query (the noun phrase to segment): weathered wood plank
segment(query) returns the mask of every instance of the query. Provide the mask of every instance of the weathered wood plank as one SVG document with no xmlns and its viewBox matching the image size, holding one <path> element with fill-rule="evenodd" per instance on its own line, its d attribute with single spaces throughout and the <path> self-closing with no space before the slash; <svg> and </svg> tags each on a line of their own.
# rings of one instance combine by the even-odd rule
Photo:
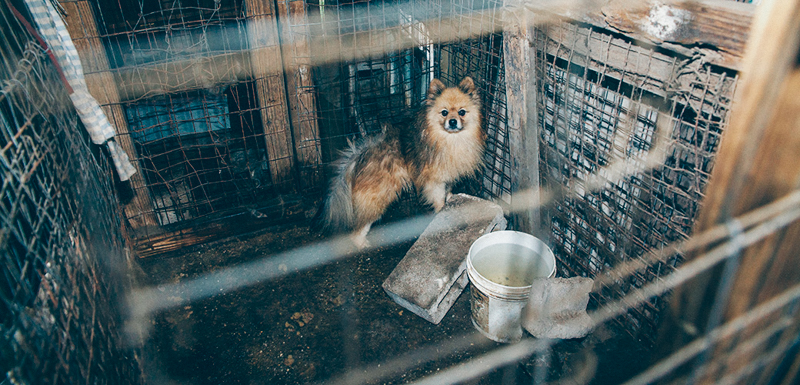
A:
<svg viewBox="0 0 800 385">
<path fill-rule="evenodd" d="M 764 133 L 763 138 L 749 168 L 738 179 L 746 181 L 741 190 L 741 200 L 729 202 L 733 207 L 733 213 L 743 213 L 779 198 L 800 187 L 798 180 L 800 176 L 800 130 L 800 99 L 797 95 L 800 85 L 800 67 L 784 78 L 772 116 L 767 122 L 768 129 Z M 780 294 L 785 290 L 799 283 L 800 259 L 796 258 L 800 246 L 800 223 L 795 223 L 785 229 L 774 234 L 744 252 L 741 257 L 741 266 L 733 285 L 724 319 L 731 319 Z M 758 353 L 728 360 L 728 370 L 738 370 L 757 358 Z M 740 338 L 744 339 L 767 327 L 778 318 L 777 314 L 744 332 Z M 795 339 L 798 323 L 784 332 L 784 338 Z M 747 383 L 769 383 L 770 375 L 762 375 L 759 381 L 752 380 Z M 796 20 L 800 26 L 800 11 Z M 794 31 L 800 35 L 800 27 Z M 769 350 L 763 349 L 762 354 Z M 736 349 L 731 345 L 730 350 Z"/>
<path fill-rule="evenodd" d="M 509 147 L 512 173 L 511 178 L 512 206 L 529 207 L 516 212 L 515 224 L 517 229 L 543 237 L 538 206 L 540 202 L 539 187 L 539 131 L 537 103 L 537 93 L 535 73 L 535 49 L 532 44 L 533 38 L 532 28 L 524 19 L 517 22 L 507 26 L 504 32 L 503 45 L 507 111 L 507 121 L 509 137 Z"/>
<path fill-rule="evenodd" d="M 276 6 L 278 11 L 279 29 L 281 45 L 281 53 L 283 58 L 285 79 L 288 92 L 289 110 L 300 179 L 300 188 L 304 190 L 316 186 L 321 178 L 321 163 L 320 136 L 316 112 L 317 106 L 311 68 L 312 63 L 309 40 L 310 36 L 304 0 L 276 0 Z"/>
<path fill-rule="evenodd" d="M 800 98 L 795 94 L 800 87 L 800 72 L 796 60 L 800 46 L 800 0 L 782 0 L 764 3 L 754 21 L 753 30 L 742 66 L 743 75 L 729 127 L 725 134 L 703 207 L 695 227 L 695 232 L 700 232 L 772 201 L 800 187 L 800 108 Z M 800 245 L 800 223 L 794 223 L 742 251 L 740 264 L 723 307 L 721 323 L 743 314 L 799 282 L 800 260 L 796 257 Z M 673 313 L 662 332 L 664 347 L 678 348 L 695 335 L 687 335 L 686 330 L 705 332 L 714 325 L 709 320 L 709 311 L 718 299 L 715 294 L 721 278 L 721 266 L 676 289 L 671 307 Z M 768 317 L 763 321 L 742 332 L 736 339 L 722 343 L 709 354 L 720 366 L 701 377 L 699 382 L 712 383 L 728 373 L 735 373 L 768 351 L 765 346 L 733 356 L 728 355 L 742 342 L 775 321 L 775 317 Z M 771 380 L 776 363 L 767 363 L 767 370 L 743 377 L 739 383 L 765 383 Z M 796 323 L 779 337 L 783 343 L 797 336 Z M 702 250 L 686 257 L 690 260 L 702 254 Z"/>
<path fill-rule="evenodd" d="M 632 41 L 604 33 L 598 33 L 590 28 L 569 23 L 560 23 L 545 28 L 549 39 L 545 48 L 548 55 L 555 57 L 569 57 L 571 63 L 614 79 L 628 81 L 653 94 L 666 97 L 670 82 L 674 80 L 677 59 L 662 52 L 655 52 L 649 47 L 639 47 Z"/>
<path fill-rule="evenodd" d="M 135 194 L 132 200 L 123 207 L 128 221 L 132 229 L 159 225 L 153 213 L 153 206 L 137 159 L 138 155 L 130 136 L 126 118 L 120 104 L 120 98 L 116 80 L 109 70 L 110 66 L 98 31 L 96 19 L 88 1 L 84 0 L 79 1 L 61 2 L 65 12 L 65 23 L 78 52 L 85 73 L 85 79 L 90 93 L 98 102 L 117 133 L 116 141 L 131 158 L 133 164 L 137 171 L 129 180 Z"/>
<path fill-rule="evenodd" d="M 620 32 L 629 37 L 692 56 L 697 53 L 706 55 L 711 63 L 730 68 L 739 69 L 739 64 L 743 55 L 755 6 L 751 4 L 715 0 L 670 2 L 654 1 L 643 2 L 632 8 L 629 0 L 610 1 L 597 11 L 589 13 L 579 20 L 598 26 Z"/>
<path fill-rule="evenodd" d="M 710 63 L 728 68 L 739 69 L 753 14 L 756 5 L 719 0 L 697 0 L 693 1 L 677 0 L 608 0 L 596 3 L 577 0 L 542 0 L 537 2 L 515 1 L 509 9 L 515 18 L 536 19 L 541 24 L 561 19 L 573 20 L 620 33 L 641 42 L 677 52 L 690 57 L 701 55 Z"/>
<path fill-rule="evenodd" d="M 121 101 L 131 101 L 165 94 L 206 88 L 238 82 L 248 78 L 251 74 L 250 65 L 250 54 L 245 51 L 236 51 L 231 53 L 211 54 L 190 59 L 182 59 L 170 60 L 153 64 L 131 66 L 117 68 L 113 70 L 117 79 L 117 87 Z M 266 73 L 275 73 L 281 70 L 277 67 Z"/>
<path fill-rule="evenodd" d="M 247 28 L 250 49 L 250 58 L 251 76 L 255 81 L 260 113 L 264 130 L 267 155 L 273 184 L 280 190 L 285 191 L 295 187 L 293 183 L 295 165 L 294 151 L 292 143 L 288 102 L 283 74 L 283 59 L 279 44 L 276 14 L 272 1 L 254 0 L 246 0 Z"/>
</svg>

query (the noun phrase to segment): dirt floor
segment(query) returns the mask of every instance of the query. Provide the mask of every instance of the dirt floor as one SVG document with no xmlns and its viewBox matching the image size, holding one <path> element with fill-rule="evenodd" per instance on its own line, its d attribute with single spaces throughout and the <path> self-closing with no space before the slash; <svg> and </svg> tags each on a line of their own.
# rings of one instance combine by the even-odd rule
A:
<svg viewBox="0 0 800 385">
<path fill-rule="evenodd" d="M 380 249 L 237 291 L 223 294 L 158 314 L 145 349 L 148 375 L 152 384 L 287 384 L 310 383 L 361 383 L 357 376 L 366 376 L 368 383 L 407 383 L 482 355 L 505 345 L 494 343 L 476 334 L 470 320 L 468 295 L 463 294 L 439 325 L 434 325 L 397 305 L 382 291 L 381 284 L 414 242 L 406 242 L 396 246 Z M 642 357 L 642 348 L 635 342 L 604 328 L 581 340 L 563 341 L 556 345 L 549 359 L 533 357 L 494 371 L 467 383 L 476 384 L 530 384 L 536 367 L 548 367 L 548 379 L 587 376 L 596 384 L 618 383 L 647 363 Z M 150 285 L 180 281 L 321 240 L 323 238 L 302 224 L 272 228 L 259 233 L 192 248 L 181 255 L 167 258 L 154 257 L 141 261 Z M 581 374 L 594 353 L 600 360 L 599 371 Z M 585 346 L 592 346 L 590 355 L 583 353 Z"/>
</svg>

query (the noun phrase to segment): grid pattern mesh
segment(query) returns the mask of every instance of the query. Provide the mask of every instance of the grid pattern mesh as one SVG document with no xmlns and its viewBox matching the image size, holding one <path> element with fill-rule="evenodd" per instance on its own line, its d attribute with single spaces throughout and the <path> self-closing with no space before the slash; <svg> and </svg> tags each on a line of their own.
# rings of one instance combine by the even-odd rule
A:
<svg viewBox="0 0 800 385">
<path fill-rule="evenodd" d="M 440 65 L 443 79 L 451 79 L 453 84 L 465 76 L 471 76 L 480 90 L 482 99 L 484 124 L 487 135 L 486 150 L 484 154 L 483 173 L 478 184 L 473 184 L 466 189 L 471 193 L 487 198 L 502 200 L 506 199 L 511 190 L 511 172 L 507 125 L 505 86 L 505 73 L 503 69 L 502 33 L 492 33 L 481 39 L 474 39 L 442 46 L 443 65 Z M 482 25 L 482 29 L 497 31 L 498 27 L 494 25 Z"/>
<path fill-rule="evenodd" d="M 91 144 L 68 97 L 66 88 L 46 51 L 24 27 L 24 17 L 3 5 L 0 9 L 0 79 L 4 79 L 0 99 L 0 204 L 0 368 L 6 383 L 142 383 L 135 351 L 126 349 L 122 336 L 122 314 L 118 304 L 131 284 L 131 278 L 124 274 L 128 268 L 118 209 L 110 180 L 113 172 L 100 149 Z"/>
<path fill-rule="evenodd" d="M 288 195 L 297 195 L 309 207 L 324 189 L 323 167 L 336 158 L 348 139 L 379 132 L 383 123 L 406 124 L 423 100 L 431 78 L 439 77 L 452 86 L 468 75 L 474 78 L 482 94 L 489 136 L 484 183 L 464 182 L 462 190 L 493 197 L 507 193 L 510 188 L 502 62 L 502 38 L 497 17 L 482 17 L 498 10 L 502 3 L 491 1 L 423 2 L 326 2 L 233 0 L 221 2 L 210 0 L 155 1 L 125 0 L 113 3 L 89 0 L 88 6 L 75 9 L 71 31 L 87 68 L 87 82 L 106 97 L 99 99 L 120 133 L 118 140 L 140 170 L 130 181 L 133 199 L 124 211 L 137 239 L 156 241 L 166 234 L 236 212 L 258 211 Z M 475 39 L 451 42 L 437 41 L 431 34 L 445 19 L 470 25 Z"/>
<path fill-rule="evenodd" d="M 256 207 L 260 202 L 297 187 L 297 174 L 290 130 L 289 99 L 298 93 L 287 94 L 274 20 L 275 8 L 243 1 L 184 1 L 170 2 L 127 0 L 118 2 L 92 1 L 92 8 L 82 10 L 80 28 L 86 43 L 93 42 L 99 51 L 95 73 L 111 75 L 118 88 L 103 104 L 116 115 L 117 128 L 141 172 L 130 184 L 137 199 L 127 211 L 127 218 L 141 237 L 156 232 L 158 228 L 217 213 L 222 213 L 245 206 Z M 261 41 L 250 37 L 257 33 L 265 35 Z"/>
<path fill-rule="evenodd" d="M 482 172 L 477 181 L 473 180 L 464 181 L 459 187 L 469 193 L 491 199 L 506 200 L 511 188 L 510 156 L 508 141 L 505 89 L 505 74 L 503 64 L 503 28 L 501 14 L 503 5 L 503 1 L 487 0 L 431 1 L 432 12 L 427 13 L 428 17 L 425 23 L 429 28 L 440 31 L 456 28 L 468 32 L 468 36 L 480 36 L 467 39 L 455 39 L 437 45 L 435 75 L 449 84 L 457 84 L 465 75 L 473 78 L 481 96 L 484 122 L 487 138 Z M 447 40 L 447 32 L 441 32 L 441 36 Z"/>
<path fill-rule="evenodd" d="M 326 163 L 335 160 L 348 139 L 380 132 L 382 123 L 402 124 L 410 118 L 409 111 L 420 103 L 428 86 L 432 72 L 435 49 L 424 32 L 424 27 L 412 16 L 417 13 L 418 9 L 392 10 L 391 4 L 382 2 L 349 2 L 329 3 L 320 4 L 309 4 L 309 11 L 319 23 L 312 24 L 308 31 L 315 41 L 329 43 L 328 47 L 316 46 L 310 61 L 315 62 L 314 71 L 323 158 Z M 412 7 L 424 7 L 422 2 Z"/>
<path fill-rule="evenodd" d="M 552 244 L 559 261 L 560 274 L 566 276 L 593 276 L 626 260 L 638 258 L 644 253 L 689 236 L 707 184 L 728 114 L 737 78 L 729 73 L 703 63 L 702 59 L 667 56 L 605 31 L 567 23 L 562 23 L 536 31 L 541 131 L 540 144 L 541 183 L 545 186 L 559 186 L 567 189 L 567 198 L 556 203 L 547 216 Z M 679 255 L 621 280 L 593 297 L 591 307 L 615 299 L 672 271 L 680 261 Z M 662 298 L 655 298 L 618 319 L 625 330 L 651 343 L 663 303 Z M 626 160 L 635 170 L 620 180 L 612 180 L 606 167 L 618 160 Z M 656 145 L 667 149 L 663 164 L 647 170 L 644 161 Z M 604 181 L 600 189 L 589 191 L 587 181 L 596 177 Z M 659 126 L 656 119 L 667 119 L 668 123 Z M 657 144 L 660 135 L 667 143 Z M 670 131 L 659 134 L 658 127 Z"/>
<path fill-rule="evenodd" d="M 311 25 L 312 40 L 331 45 L 313 50 L 312 62 L 321 64 L 314 67 L 323 158 L 325 163 L 335 160 L 348 139 L 379 132 L 383 123 L 406 124 L 420 107 L 432 78 L 437 78 L 452 86 L 466 76 L 473 77 L 480 92 L 488 137 L 484 171 L 479 178 L 484 182 L 466 181 L 456 188 L 487 197 L 498 197 L 509 192 L 510 187 L 507 136 L 505 128 L 505 88 L 502 61 L 502 36 L 497 17 L 475 17 L 475 12 L 498 11 L 502 3 L 493 1 L 411 2 L 399 7 L 393 2 L 368 2 L 310 5 L 309 13 L 321 23 Z M 445 23 L 469 25 L 477 38 L 442 43 L 430 31 L 439 31 Z"/>
<path fill-rule="evenodd" d="M 120 133 L 119 141 L 140 169 L 131 182 L 135 198 L 122 215 L 142 238 L 172 226 L 191 226 L 191 220 L 265 204 L 269 199 L 296 192 L 311 202 L 323 188 L 322 167 L 336 158 L 347 139 L 376 133 L 384 122 L 402 124 L 419 105 L 433 76 L 452 86 L 465 76 L 474 77 L 482 96 L 488 140 L 483 176 L 460 187 L 474 194 L 503 200 L 511 189 L 501 29 L 497 15 L 501 1 L 428 1 L 398 9 L 394 1 L 326 2 L 233 0 L 93 1 L 64 2 L 75 19 L 70 31 L 82 54 L 89 87 L 102 87 L 100 102 Z M 536 32 L 542 185 L 568 189 L 567 198 L 556 203 L 546 217 L 561 276 L 591 276 L 690 234 L 726 121 L 737 77 L 704 63 L 702 59 L 673 56 L 638 45 L 613 33 L 563 22 Z M 120 222 L 105 158 L 74 128 L 81 127 L 51 62 L 8 10 L 0 7 L 1 78 L 9 79 L 0 95 L 2 145 L 2 272 L 5 283 L 0 289 L 4 371 L 15 380 L 33 379 L 45 372 L 57 383 L 109 378 L 139 382 L 136 359 L 119 351 L 119 310 L 112 307 L 128 282 L 117 265 L 125 264 Z M 649 170 L 639 163 L 637 172 L 590 192 L 585 183 L 617 159 L 641 160 L 652 150 L 659 135 L 667 136 L 667 156 L 663 164 Z M 618 282 L 592 297 L 592 307 L 612 300 L 668 273 L 681 261 L 678 256 Z M 653 337 L 662 301 L 657 298 L 617 319 L 625 330 L 646 340 Z M 429 33 L 447 23 L 470 27 L 475 39 L 437 41 Z M 661 116 L 669 116 L 669 125 L 656 125 Z"/>
<path fill-rule="evenodd" d="M 336 158 L 348 139 L 376 133 L 384 122 L 403 124 L 420 104 L 431 79 L 437 76 L 452 86 L 464 76 L 473 76 L 481 92 L 488 136 L 484 173 L 479 182 L 469 181 L 460 187 L 473 194 L 503 199 L 511 188 L 501 29 L 497 13 L 503 4 L 495 1 L 440 1 L 401 3 L 386 1 L 354 2 L 250 1 L 189 0 L 153 2 L 126 0 L 114 4 L 92 0 L 91 7 L 81 11 L 78 43 L 95 48 L 104 59 L 89 58 L 87 77 L 109 75 L 118 88 L 103 102 L 122 134 L 119 142 L 128 149 L 141 171 L 131 182 L 136 199 L 125 215 L 141 238 L 174 226 L 192 226 L 189 220 L 254 207 L 291 192 L 302 194 L 305 201 L 312 201 L 323 188 L 322 167 Z M 542 185 L 567 187 L 573 194 L 558 205 L 548 221 L 567 275 L 593 275 L 626 259 L 688 235 L 709 174 L 736 80 L 727 73 L 702 64 L 702 58 L 679 58 L 636 45 L 615 35 L 564 23 L 537 33 L 542 133 Z M 673 131 L 666 164 L 651 171 L 642 170 L 597 192 L 583 191 L 581 182 L 616 159 L 644 157 L 652 147 L 658 112 L 672 116 Z M 612 298 L 659 276 L 677 262 L 671 261 L 604 293 L 595 299 Z M 430 34 L 454 25 L 470 29 L 473 39 L 440 42 Z M 650 313 L 631 322 L 656 319 Z M 651 313 L 659 307 L 655 299 Z"/>
</svg>

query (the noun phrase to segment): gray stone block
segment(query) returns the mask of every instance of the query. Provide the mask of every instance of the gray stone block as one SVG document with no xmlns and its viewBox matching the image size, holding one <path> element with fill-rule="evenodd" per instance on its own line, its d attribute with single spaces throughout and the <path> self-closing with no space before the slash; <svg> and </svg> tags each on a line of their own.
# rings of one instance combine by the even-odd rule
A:
<svg viewBox="0 0 800 385">
<path fill-rule="evenodd" d="M 441 212 L 436 215 L 433 220 L 397 266 L 384 282 L 382 286 L 389 296 L 400 305 L 434 324 L 439 323 L 469 282 L 466 272 L 466 258 L 471 244 L 482 235 L 493 231 L 504 230 L 507 224 L 501 207 L 494 203 L 475 197 L 464 194 L 457 194 L 450 198 Z"/>
<path fill-rule="evenodd" d="M 585 337 L 593 329 L 593 322 L 586 312 L 586 308 L 593 285 L 593 279 L 582 277 L 574 277 L 572 278 L 546 278 L 534 280 L 532 284 L 527 306 L 524 310 L 522 322 L 524 328 L 533 336 L 539 338 L 566 339 Z"/>
</svg>

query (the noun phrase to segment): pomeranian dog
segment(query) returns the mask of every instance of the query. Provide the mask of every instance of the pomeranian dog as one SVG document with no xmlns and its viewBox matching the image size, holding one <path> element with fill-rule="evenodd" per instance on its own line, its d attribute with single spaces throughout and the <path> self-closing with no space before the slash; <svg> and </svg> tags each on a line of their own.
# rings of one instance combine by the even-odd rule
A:
<svg viewBox="0 0 800 385">
<path fill-rule="evenodd" d="M 480 100 L 473 81 L 470 77 L 465 77 L 457 87 L 447 87 L 437 78 L 431 82 L 424 104 L 413 123 L 402 129 L 385 123 L 379 135 L 362 139 L 349 145 L 335 165 L 335 171 L 320 217 L 323 228 L 332 232 L 352 232 L 351 239 L 360 248 L 367 246 L 366 236 L 372 224 L 380 218 L 391 203 L 397 199 L 403 191 L 416 188 L 426 202 L 438 212 L 442 209 L 450 193 L 451 184 L 461 178 L 475 174 L 481 164 L 486 135 L 482 127 Z"/>
</svg>

